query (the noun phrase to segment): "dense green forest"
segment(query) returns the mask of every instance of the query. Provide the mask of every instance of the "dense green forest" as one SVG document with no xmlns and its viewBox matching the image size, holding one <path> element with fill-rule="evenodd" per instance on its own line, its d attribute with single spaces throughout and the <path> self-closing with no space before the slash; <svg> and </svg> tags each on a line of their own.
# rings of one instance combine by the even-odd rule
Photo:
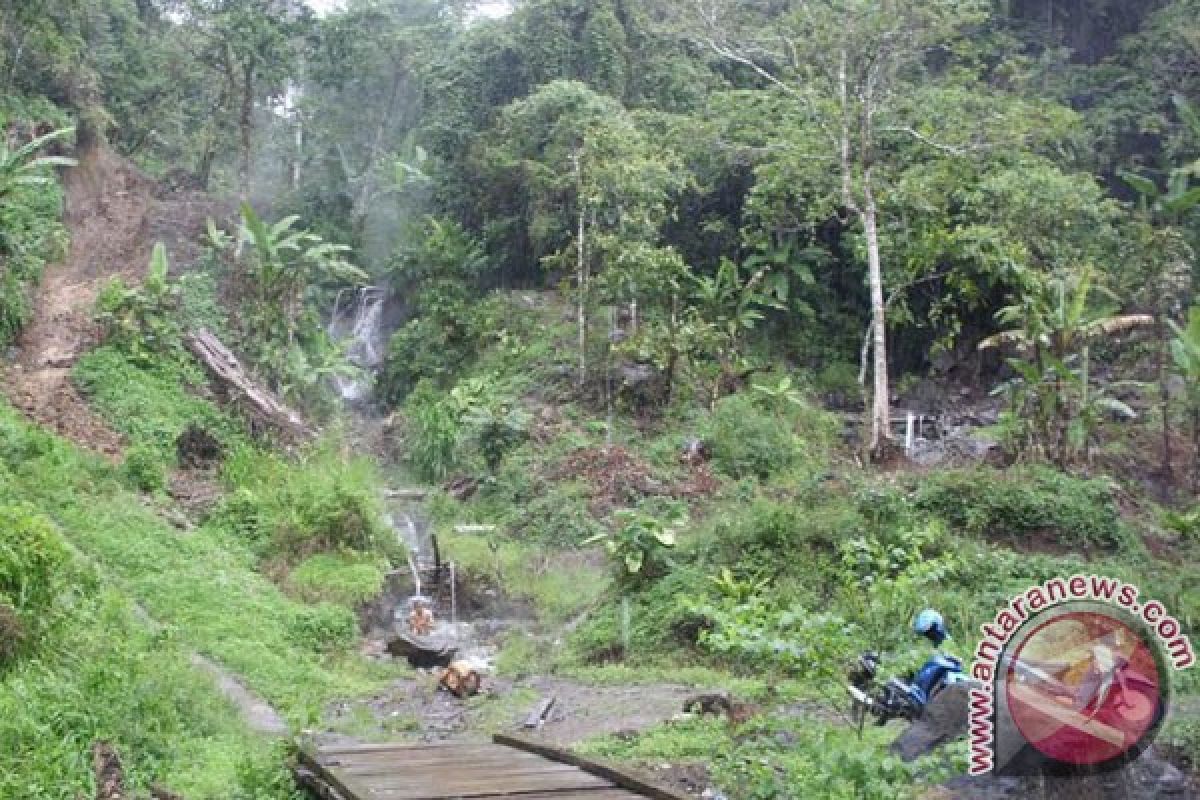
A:
<svg viewBox="0 0 1200 800">
<path fill-rule="evenodd" d="M 897 674 L 927 655 L 908 630 L 915 612 L 933 605 L 947 618 L 958 655 L 969 659 L 978 629 L 1013 592 L 1056 575 L 1101 573 L 1145 587 L 1190 631 L 1200 619 L 1200 303 L 1200 2 L 1193 0 L 517 0 L 513 4 L 434 0 L 0 0 L 0 341 L 6 348 L 0 423 L 0 798 L 74 798 L 98 792 L 90 747 L 105 740 L 121 754 L 131 792 L 162 785 L 189 798 L 303 798 L 292 778 L 293 739 L 259 735 L 202 664 L 215 665 L 274 708 L 288 733 L 367 740 L 438 738 L 421 708 L 378 709 L 431 678 L 371 650 L 370 611 L 408 569 L 403 529 L 421 521 L 460 570 L 462 604 L 481 619 L 518 608 L 522 622 L 490 638 L 493 690 L 462 705 L 466 738 L 516 726 L 549 679 L 567 695 L 639 686 L 651 703 L 678 687 L 727 691 L 756 705 L 753 721 L 659 718 L 586 730 L 563 744 L 679 778 L 725 798 L 921 796 L 965 771 L 961 742 L 910 764 L 888 755 L 898 725 L 859 732 L 845 717 L 841 675 L 859 650 L 880 649 Z M 1156 748 L 1194 786 L 1200 750 L 1195 670 L 1174 675 L 1174 710 Z M 272 416 L 216 377 L 195 343 L 200 330 L 220 338 L 260 390 L 291 411 Z M 425 499 L 397 506 L 399 489 Z"/>
</svg>

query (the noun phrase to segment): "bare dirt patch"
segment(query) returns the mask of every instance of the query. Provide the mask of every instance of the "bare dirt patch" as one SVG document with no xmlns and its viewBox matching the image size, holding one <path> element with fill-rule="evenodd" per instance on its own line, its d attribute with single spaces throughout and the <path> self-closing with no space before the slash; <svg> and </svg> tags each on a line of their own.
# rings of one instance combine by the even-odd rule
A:
<svg viewBox="0 0 1200 800">
<path fill-rule="evenodd" d="M 663 496 L 681 499 L 698 499 L 715 493 L 720 484 L 707 466 L 701 463 L 692 467 L 686 478 L 672 483 L 657 477 L 652 467 L 626 448 L 619 446 L 580 448 L 571 453 L 551 472 L 550 477 L 556 480 L 582 479 L 587 487 L 590 511 L 597 517 L 604 517 L 615 509 L 633 505 L 646 496 Z"/>
<path fill-rule="evenodd" d="M 4 394 L 34 421 L 94 451 L 115 459 L 121 452 L 123 439 L 92 411 L 70 381 L 71 369 L 79 357 L 98 342 L 99 332 L 93 321 L 94 302 L 101 288 L 115 276 L 135 285 L 143 279 L 155 241 L 166 241 L 173 263 L 185 265 L 200 254 L 195 241 L 209 216 L 224 218 L 228 205 L 195 191 L 157 192 L 155 183 L 125 160 L 103 147 L 78 154 L 78 165 L 64 172 L 65 218 L 72 244 L 64 262 L 48 267 L 34 299 L 34 316 L 17 342 L 18 354 L 0 381 Z"/>
<path fill-rule="evenodd" d="M 642 730 L 664 722 L 680 713 L 684 700 L 696 690 L 679 685 L 591 686 L 556 677 L 533 677 L 517 680 L 493 676 L 485 679 L 483 693 L 473 698 L 459 699 L 437 688 L 437 680 L 434 674 L 421 673 L 415 678 L 396 682 L 385 692 L 369 698 L 336 704 L 327 711 L 324 738 L 334 742 L 347 739 L 408 739 L 424 741 L 484 739 L 496 732 L 519 730 L 526 716 L 542 699 L 553 695 L 556 700 L 537 735 L 556 745 L 567 746 L 595 736 Z"/>
<path fill-rule="evenodd" d="M 151 183 L 133 167 L 103 148 L 81 154 L 78 166 L 65 172 L 66 221 L 72 240 L 66 261 L 48 268 L 34 300 L 34 317 L 19 338 L 17 360 L 4 375 L 3 388 L 10 400 L 36 422 L 88 448 L 113 458 L 121 451 L 122 439 L 91 411 L 70 382 L 70 369 L 81 354 L 96 341 L 97 333 L 91 313 L 99 288 L 117 274 L 135 281 L 149 259 L 149 249 L 144 232 L 151 203 Z"/>
</svg>

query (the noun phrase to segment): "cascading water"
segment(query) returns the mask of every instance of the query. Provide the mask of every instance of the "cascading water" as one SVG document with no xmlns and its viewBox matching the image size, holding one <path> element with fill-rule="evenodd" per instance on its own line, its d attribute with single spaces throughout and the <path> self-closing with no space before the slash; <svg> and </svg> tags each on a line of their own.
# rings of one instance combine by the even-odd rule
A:
<svg viewBox="0 0 1200 800">
<path fill-rule="evenodd" d="M 382 315 L 387 291 L 379 287 L 363 287 L 358 289 L 342 289 L 336 297 L 328 333 L 335 342 L 347 342 L 347 356 L 350 362 L 369 375 L 383 363 Z M 340 375 L 334 377 L 335 387 L 344 401 L 351 404 L 363 400 L 370 393 L 371 381 L 369 377 L 349 377 Z"/>
</svg>

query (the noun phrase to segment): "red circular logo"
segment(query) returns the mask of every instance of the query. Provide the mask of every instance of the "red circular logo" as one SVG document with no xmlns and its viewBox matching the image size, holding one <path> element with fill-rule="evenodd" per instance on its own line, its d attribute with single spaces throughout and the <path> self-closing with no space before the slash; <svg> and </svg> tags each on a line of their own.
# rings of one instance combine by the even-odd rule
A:
<svg viewBox="0 0 1200 800">
<path fill-rule="evenodd" d="M 1137 751 L 1156 730 L 1165 704 L 1164 686 L 1153 651 L 1141 635 L 1120 619 L 1101 611 L 1070 611 L 1040 622 L 1013 652 L 1004 675 L 1007 703 L 1012 720 L 1026 741 L 1048 758 L 1074 766 L 1095 766 Z"/>
</svg>

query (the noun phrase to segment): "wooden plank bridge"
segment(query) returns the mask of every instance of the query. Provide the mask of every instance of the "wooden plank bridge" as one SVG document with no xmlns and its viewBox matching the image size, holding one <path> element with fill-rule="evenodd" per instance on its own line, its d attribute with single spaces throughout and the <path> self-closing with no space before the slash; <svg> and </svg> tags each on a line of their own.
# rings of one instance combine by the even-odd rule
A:
<svg viewBox="0 0 1200 800">
<path fill-rule="evenodd" d="M 323 747 L 304 746 L 300 751 L 297 773 L 303 783 L 324 800 L 488 800 L 494 798 L 517 798 L 521 800 L 636 800 L 649 797 L 658 800 L 683 800 L 687 796 L 602 761 L 584 758 L 524 736 L 498 734 L 491 743 L 397 744 L 369 744 Z"/>
</svg>

